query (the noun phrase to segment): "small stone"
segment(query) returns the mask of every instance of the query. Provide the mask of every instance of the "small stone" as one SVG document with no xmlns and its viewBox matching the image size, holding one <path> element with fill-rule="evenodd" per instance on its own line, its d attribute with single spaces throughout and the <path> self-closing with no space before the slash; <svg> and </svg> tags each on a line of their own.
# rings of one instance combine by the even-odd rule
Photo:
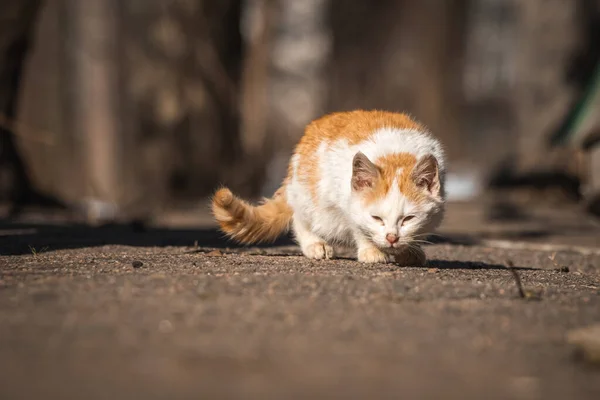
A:
<svg viewBox="0 0 600 400">
<path fill-rule="evenodd" d="M 534 301 L 538 301 L 542 300 L 543 294 L 543 289 L 536 289 L 526 290 L 524 291 L 525 299 L 527 300 Z"/>
<path fill-rule="evenodd" d="M 515 377 L 510 380 L 510 388 L 513 393 L 517 398 L 526 399 L 534 399 L 540 397 L 540 392 L 541 388 L 539 378 L 532 376 L 518 376 L 520 377 Z"/>
<path fill-rule="evenodd" d="M 567 342 L 572 345 L 574 345 L 579 353 L 585 361 L 591 364 L 598 365 L 600 366 L 600 323 L 582 328 L 572 330 L 567 333 Z"/>
<path fill-rule="evenodd" d="M 214 250 L 207 253 L 206 254 L 207 256 L 214 257 L 223 256 L 223 253 L 219 250 Z"/>
<path fill-rule="evenodd" d="M 172 324 L 169 320 L 162 320 L 161 322 L 160 320 L 159 326 L 158 328 L 161 333 L 169 333 L 173 332 L 174 328 Z"/>
<path fill-rule="evenodd" d="M 436 273 L 440 270 L 437 268 L 430 268 L 426 271 L 429 273 Z"/>
<path fill-rule="evenodd" d="M 138 260 L 133 260 L 131 264 L 133 268 L 139 268 L 143 266 L 144 265 L 143 262 L 142 262 Z"/>
</svg>

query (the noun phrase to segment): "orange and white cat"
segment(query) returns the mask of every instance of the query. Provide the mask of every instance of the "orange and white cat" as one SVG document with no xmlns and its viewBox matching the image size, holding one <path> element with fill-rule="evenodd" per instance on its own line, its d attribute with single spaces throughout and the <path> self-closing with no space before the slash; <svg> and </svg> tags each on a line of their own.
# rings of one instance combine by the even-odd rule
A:
<svg viewBox="0 0 600 400">
<path fill-rule="evenodd" d="M 257 206 L 253 206 L 233 195 L 229 189 L 223 188 L 215 193 L 212 204 L 213 213 L 222 230 L 231 238 L 243 243 L 254 243 L 274 240 L 291 227 L 304 255 L 314 259 L 327 259 L 334 256 L 336 247 L 354 247 L 359 261 L 368 263 L 395 262 L 404 265 L 424 265 L 425 255 L 418 244 L 424 236 L 437 227 L 443 218 L 445 198 L 444 190 L 445 162 L 441 144 L 420 124 L 404 114 L 380 111 L 364 111 L 360 110 L 327 115 L 310 123 L 291 158 L 287 177 L 274 196 Z"/>
</svg>

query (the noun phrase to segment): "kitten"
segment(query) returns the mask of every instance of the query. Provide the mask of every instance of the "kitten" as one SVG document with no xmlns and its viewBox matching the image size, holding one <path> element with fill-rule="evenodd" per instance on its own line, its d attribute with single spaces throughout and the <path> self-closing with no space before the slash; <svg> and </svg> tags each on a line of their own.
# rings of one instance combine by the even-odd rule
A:
<svg viewBox="0 0 600 400">
<path fill-rule="evenodd" d="M 223 188 L 215 193 L 212 203 L 213 213 L 222 230 L 233 239 L 243 243 L 254 243 L 274 240 L 291 226 L 304 255 L 314 259 L 327 259 L 333 257 L 337 246 L 350 246 L 355 249 L 359 261 L 367 263 L 394 262 L 404 265 L 424 265 L 425 255 L 418 244 L 424 236 L 440 225 L 444 211 L 444 154 L 439 141 L 430 135 L 422 125 L 403 114 L 380 111 L 359 111 L 330 114 L 314 121 L 308 125 L 291 159 L 286 180 L 271 199 L 266 199 L 261 205 L 253 206 L 233 195 L 229 189 Z"/>
</svg>

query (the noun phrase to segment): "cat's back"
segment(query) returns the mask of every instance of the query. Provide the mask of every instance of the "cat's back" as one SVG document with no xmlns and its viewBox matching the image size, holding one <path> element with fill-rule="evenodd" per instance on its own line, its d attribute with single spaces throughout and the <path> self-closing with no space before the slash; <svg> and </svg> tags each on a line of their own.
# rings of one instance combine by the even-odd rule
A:
<svg viewBox="0 0 600 400">
<path fill-rule="evenodd" d="M 301 140 L 300 144 L 319 144 L 325 142 L 329 144 L 333 142 L 342 140 L 346 142 L 350 145 L 355 145 L 365 141 L 371 139 L 374 133 L 382 129 L 393 129 L 399 131 L 415 130 L 416 131 L 424 131 L 425 129 L 422 125 L 415 121 L 406 114 L 375 110 L 369 111 L 359 110 L 344 112 L 338 112 L 326 115 L 313 121 L 306 127 L 305 134 Z"/>
</svg>

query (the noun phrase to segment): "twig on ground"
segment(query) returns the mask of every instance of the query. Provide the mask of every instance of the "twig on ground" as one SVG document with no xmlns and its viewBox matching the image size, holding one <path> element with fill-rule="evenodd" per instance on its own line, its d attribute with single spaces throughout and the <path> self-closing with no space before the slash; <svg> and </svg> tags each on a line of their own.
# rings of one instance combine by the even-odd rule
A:
<svg viewBox="0 0 600 400">
<path fill-rule="evenodd" d="M 522 299 L 527 297 L 525 292 L 523 289 L 521 280 L 519 275 L 514 267 L 514 263 L 510 260 L 506 260 L 506 266 L 509 270 L 513 276 L 514 279 L 518 290 L 519 295 Z"/>
</svg>

